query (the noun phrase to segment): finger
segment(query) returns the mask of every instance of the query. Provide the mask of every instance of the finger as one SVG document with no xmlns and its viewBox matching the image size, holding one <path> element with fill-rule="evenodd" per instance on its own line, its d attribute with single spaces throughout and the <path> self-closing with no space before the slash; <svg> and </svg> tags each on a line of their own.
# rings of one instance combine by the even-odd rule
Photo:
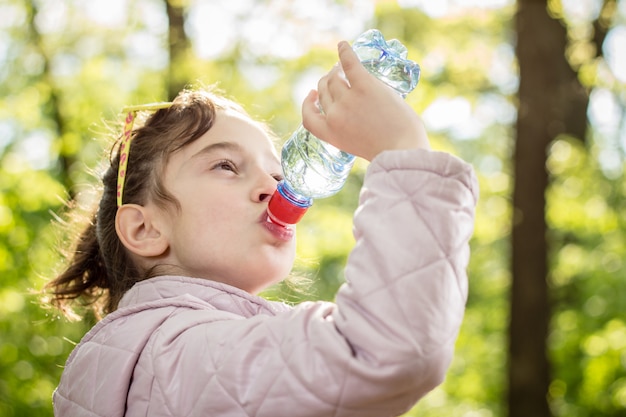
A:
<svg viewBox="0 0 626 417">
<path fill-rule="evenodd" d="M 318 115 L 322 116 L 321 111 L 318 106 L 317 103 L 319 99 L 319 93 L 315 90 L 311 90 L 307 95 L 303 101 L 302 108 L 303 116 L 307 116 L 311 115 L 314 116 Z"/>
<path fill-rule="evenodd" d="M 361 77 L 365 74 L 369 75 L 368 71 L 364 68 L 355 52 L 346 41 L 341 41 L 338 45 L 338 49 L 339 59 L 347 80 L 351 86 L 358 81 L 359 77 Z"/>
<path fill-rule="evenodd" d="M 302 122 L 304 127 L 315 136 L 322 139 L 326 136 L 326 132 L 327 130 L 325 117 L 318 107 L 318 93 L 314 90 L 312 90 L 303 101 L 302 108 Z"/>
<path fill-rule="evenodd" d="M 316 95 L 317 102 L 321 108 L 322 111 L 329 109 L 331 104 L 332 104 L 333 98 L 332 94 L 329 91 L 328 85 L 329 79 L 329 74 L 325 74 L 318 82 L 318 87 Z"/>
<path fill-rule="evenodd" d="M 327 90 L 331 97 L 333 101 L 337 101 L 350 87 L 349 81 L 347 79 L 341 65 L 337 64 L 332 69 L 328 74 L 326 82 Z"/>
</svg>

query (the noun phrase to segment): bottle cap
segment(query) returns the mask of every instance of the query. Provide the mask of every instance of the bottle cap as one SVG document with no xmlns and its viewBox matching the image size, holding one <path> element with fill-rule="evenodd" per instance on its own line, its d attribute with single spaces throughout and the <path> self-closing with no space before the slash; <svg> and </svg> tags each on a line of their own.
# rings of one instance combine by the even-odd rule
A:
<svg viewBox="0 0 626 417">
<path fill-rule="evenodd" d="M 292 225 L 298 223 L 307 211 L 310 204 L 307 206 L 300 206 L 290 201 L 277 190 L 276 190 L 272 196 L 268 204 L 268 214 L 271 220 L 276 223 L 284 226 L 287 225 Z"/>
</svg>

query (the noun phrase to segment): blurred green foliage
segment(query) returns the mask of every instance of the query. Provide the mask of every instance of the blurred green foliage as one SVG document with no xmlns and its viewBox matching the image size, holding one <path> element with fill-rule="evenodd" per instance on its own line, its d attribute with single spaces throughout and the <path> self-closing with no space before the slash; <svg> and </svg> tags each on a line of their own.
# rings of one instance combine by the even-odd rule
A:
<svg viewBox="0 0 626 417">
<path fill-rule="evenodd" d="M 86 204 L 108 144 L 109 126 L 124 105 L 165 99 L 167 62 L 165 13 L 162 0 L 127 1 L 125 19 L 117 24 L 98 22 L 85 15 L 85 5 L 73 2 L 36 2 L 37 14 L 25 0 L 5 0 L 0 6 L 0 91 L 0 407 L 1 416 L 42 416 L 51 414 L 51 396 L 67 356 L 92 323 L 69 323 L 52 310 L 43 309 L 34 293 L 61 265 L 58 250 L 69 244 L 55 218 L 66 211 L 65 202 L 71 194 Z M 510 200 L 512 182 L 510 165 L 515 109 L 516 76 L 512 41 L 513 5 L 490 9 L 468 9 L 441 19 L 432 19 L 418 9 L 400 8 L 394 1 L 379 2 L 373 18 L 362 27 L 377 27 L 389 38 L 398 37 L 424 69 L 421 83 L 407 99 L 417 112 L 426 114 L 438 105 L 449 106 L 447 121 L 431 128 L 433 147 L 455 153 L 475 165 L 481 188 L 470 267 L 470 292 L 467 313 L 447 380 L 406 415 L 415 416 L 503 416 L 506 381 L 506 330 L 508 323 Z M 600 156 L 608 146 L 594 130 L 587 145 L 567 137 L 557 138 L 549 150 L 549 169 L 554 181 L 548 193 L 548 217 L 552 247 L 550 283 L 555 308 L 549 342 L 554 378 L 549 397 L 556 417 L 624 416 L 626 412 L 626 210 L 623 160 L 608 172 Z M 173 63 L 193 83 L 218 84 L 221 88 L 245 106 L 251 114 L 269 122 L 282 139 L 299 124 L 299 106 L 293 94 L 314 75 L 320 75 L 336 62 L 334 43 L 315 45 L 302 56 L 281 59 L 270 55 L 251 56 L 245 44 L 241 43 L 211 60 L 191 56 L 183 63 Z M 367 164 L 359 160 L 344 190 L 332 198 L 317 201 L 298 229 L 299 261 L 294 275 L 303 275 L 313 282 L 308 288 L 296 290 L 283 283 L 265 294 L 294 302 L 319 298 L 331 300 L 342 279 L 343 267 L 352 244 L 351 219 Z M 138 52 L 146 38 L 159 45 L 148 60 Z M 250 77 L 251 69 L 274 75 L 267 84 Z M 589 64 L 584 75 L 590 89 L 599 78 L 589 75 Z M 469 107 L 474 125 L 461 117 Z M 336 2 L 348 8 L 352 2 Z"/>
</svg>

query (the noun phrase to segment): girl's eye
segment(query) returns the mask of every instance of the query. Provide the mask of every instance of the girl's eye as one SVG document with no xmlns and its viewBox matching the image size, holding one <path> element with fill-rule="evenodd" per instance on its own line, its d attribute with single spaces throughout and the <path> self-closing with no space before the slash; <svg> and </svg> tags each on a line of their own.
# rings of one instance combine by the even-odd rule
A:
<svg viewBox="0 0 626 417">
<path fill-rule="evenodd" d="M 233 161 L 227 160 L 223 160 L 218 162 L 213 166 L 213 169 L 223 170 L 230 171 L 234 173 L 237 173 L 237 168 Z"/>
</svg>

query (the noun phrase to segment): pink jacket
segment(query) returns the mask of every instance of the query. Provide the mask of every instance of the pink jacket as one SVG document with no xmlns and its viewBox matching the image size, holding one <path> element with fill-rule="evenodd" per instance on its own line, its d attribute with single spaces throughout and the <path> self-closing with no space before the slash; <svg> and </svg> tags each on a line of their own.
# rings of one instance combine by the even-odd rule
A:
<svg viewBox="0 0 626 417">
<path fill-rule="evenodd" d="M 293 308 L 257 297 L 223 284 L 188 277 L 162 276 L 138 283 L 124 296 L 118 310 L 107 316 L 90 331 L 70 355 L 53 401 L 56 416 L 348 416 L 371 417 L 396 416 L 406 411 L 444 379 L 464 313 L 467 291 L 466 269 L 477 193 L 476 179 L 470 166 L 449 154 L 424 151 L 392 151 L 381 154 L 369 165 L 354 222 L 355 245 L 345 271 L 346 281 L 337 294 L 336 303 L 306 302 Z"/>
</svg>

